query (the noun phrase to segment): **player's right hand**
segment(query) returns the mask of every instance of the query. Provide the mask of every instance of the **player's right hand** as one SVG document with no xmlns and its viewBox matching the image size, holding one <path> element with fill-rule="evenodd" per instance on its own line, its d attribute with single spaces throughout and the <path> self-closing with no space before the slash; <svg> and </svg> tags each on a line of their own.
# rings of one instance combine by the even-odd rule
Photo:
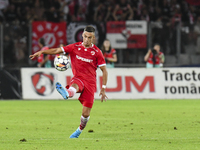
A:
<svg viewBox="0 0 200 150">
<path fill-rule="evenodd" d="M 42 53 L 42 51 L 39 51 L 35 53 L 34 54 L 29 56 L 29 58 L 34 59 L 35 57 L 39 57 Z"/>
</svg>

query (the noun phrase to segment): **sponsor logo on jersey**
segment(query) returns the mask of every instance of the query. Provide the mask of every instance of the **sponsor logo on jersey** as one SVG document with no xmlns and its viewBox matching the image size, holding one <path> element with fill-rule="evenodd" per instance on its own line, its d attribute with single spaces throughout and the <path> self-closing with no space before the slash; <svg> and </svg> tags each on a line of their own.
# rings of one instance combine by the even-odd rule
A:
<svg viewBox="0 0 200 150">
<path fill-rule="evenodd" d="M 93 51 L 91 51 L 91 55 L 95 55 L 95 52 Z"/>
<path fill-rule="evenodd" d="M 91 63 L 93 60 L 81 57 L 77 55 L 76 54 L 76 58 L 82 61 Z"/>
</svg>

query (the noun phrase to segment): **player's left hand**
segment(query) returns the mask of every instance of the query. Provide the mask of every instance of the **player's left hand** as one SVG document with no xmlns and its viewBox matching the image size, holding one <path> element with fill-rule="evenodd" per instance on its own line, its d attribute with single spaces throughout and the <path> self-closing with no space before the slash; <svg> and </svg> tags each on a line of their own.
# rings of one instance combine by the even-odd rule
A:
<svg viewBox="0 0 200 150">
<path fill-rule="evenodd" d="M 106 102 L 106 98 L 107 100 L 108 98 L 105 93 L 105 89 L 103 87 L 100 92 L 99 96 L 101 96 L 101 101 L 102 103 L 104 99 Z"/>
</svg>

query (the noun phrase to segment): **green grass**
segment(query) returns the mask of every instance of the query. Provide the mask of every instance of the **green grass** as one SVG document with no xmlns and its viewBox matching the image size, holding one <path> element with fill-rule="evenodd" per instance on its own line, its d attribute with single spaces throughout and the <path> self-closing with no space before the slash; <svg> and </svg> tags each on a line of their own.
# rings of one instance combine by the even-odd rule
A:
<svg viewBox="0 0 200 150">
<path fill-rule="evenodd" d="M 82 106 L 79 102 L 74 100 L 62 101 L 11 101 L 0 101 L 0 150 L 33 150 L 37 149 L 42 150 L 157 150 L 200 150 L 200 100 L 123 100 L 112 100 L 102 103 L 96 100 L 91 113 L 91 117 L 85 129 L 78 139 L 69 139 L 69 137 L 77 128 L 80 122 L 80 118 Z M 94 130 L 91 134 L 88 130 Z M 22 143 L 21 139 L 27 140 Z"/>
</svg>

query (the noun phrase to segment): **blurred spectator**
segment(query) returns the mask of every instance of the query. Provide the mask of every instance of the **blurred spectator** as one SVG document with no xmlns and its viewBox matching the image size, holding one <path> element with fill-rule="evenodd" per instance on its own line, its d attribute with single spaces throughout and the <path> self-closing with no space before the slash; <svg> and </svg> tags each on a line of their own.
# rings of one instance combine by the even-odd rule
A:
<svg viewBox="0 0 200 150">
<path fill-rule="evenodd" d="M 147 53 L 144 58 L 144 60 L 146 63 L 146 68 L 159 68 L 163 66 L 164 60 L 164 55 L 161 51 L 160 53 L 160 46 L 159 44 L 155 44 L 153 48 L 154 49 L 149 49 Z"/>
<path fill-rule="evenodd" d="M 35 0 L 10 0 L 10 3 L 14 5 L 15 5 L 16 9 L 18 7 L 27 7 L 25 6 L 33 7 L 34 3 Z"/>
<path fill-rule="evenodd" d="M 47 10 L 48 10 L 52 7 L 53 7 L 57 10 L 60 9 L 60 4 L 59 0 L 42 0 L 43 4 L 43 7 Z"/>
<path fill-rule="evenodd" d="M 142 9 L 140 17 L 140 20 L 150 21 L 150 18 L 148 10 L 145 8 L 143 9 Z"/>
<path fill-rule="evenodd" d="M 119 0 L 121 1 L 117 4 L 116 4 L 113 12 L 113 16 L 115 21 L 119 21 L 132 20 L 133 18 L 133 11 L 130 4 L 129 4 L 127 0 Z"/>
<path fill-rule="evenodd" d="M 174 27 L 179 23 L 181 22 L 181 16 L 180 5 L 179 4 L 175 4 L 175 6 L 174 4 L 172 8 L 173 10 L 172 18 L 171 21 L 172 19 L 172 24 Z"/>
<path fill-rule="evenodd" d="M 25 62 L 27 58 L 26 55 L 27 54 L 28 55 L 27 51 L 26 42 L 26 37 L 20 38 L 22 37 L 18 37 L 15 41 L 15 53 L 18 64 L 20 62 L 21 63 Z"/>
<path fill-rule="evenodd" d="M 90 22 L 92 22 L 94 18 L 94 15 L 96 10 L 100 4 L 100 1 L 98 0 L 90 0 L 89 4 L 88 5 L 87 21 Z"/>
<path fill-rule="evenodd" d="M 87 10 L 90 0 L 78 0 L 78 5 L 82 7 L 82 12 L 86 15 L 88 10 Z"/>
<path fill-rule="evenodd" d="M 13 5 L 9 5 L 7 8 L 7 10 L 6 8 L 4 12 L 5 20 L 10 23 L 16 21 L 14 20 L 18 20 L 18 18 L 17 14 L 15 10 L 15 6 Z"/>
<path fill-rule="evenodd" d="M 0 25 L 4 20 L 4 16 L 2 12 L 0 10 Z"/>
<path fill-rule="evenodd" d="M 194 24 L 195 20 L 195 19 L 198 15 L 196 13 L 195 7 L 190 5 L 189 8 L 189 10 L 188 10 L 186 15 L 188 19 L 188 20 L 185 21 L 189 22 L 189 24 Z"/>
<path fill-rule="evenodd" d="M 115 4 L 114 0 L 106 0 L 103 4 L 103 5 L 106 9 L 104 13 L 106 13 L 105 16 L 104 20 L 105 22 L 109 21 L 113 21 L 114 19 L 112 13 L 114 9 L 113 7 Z"/>
<path fill-rule="evenodd" d="M 164 17 L 159 18 L 156 22 L 151 23 L 152 29 L 153 34 L 154 32 L 154 36 L 152 38 L 152 43 L 156 43 L 160 44 L 161 47 L 164 54 L 165 53 L 166 55 L 168 48 L 169 50 L 169 46 L 170 32 L 170 25 L 168 17 L 162 16 Z"/>
<path fill-rule="evenodd" d="M 37 0 L 35 0 L 34 7 L 34 12 L 36 17 L 37 15 L 37 19 L 41 21 L 42 20 L 44 20 L 44 14 L 45 8 L 44 10 L 43 3 L 41 1 Z"/>
<path fill-rule="evenodd" d="M 149 20 L 153 21 L 161 21 L 163 17 L 162 11 L 161 8 L 157 7 L 155 8 L 154 19 L 155 20 L 151 19 Z"/>
<path fill-rule="evenodd" d="M 114 63 L 117 62 L 117 57 L 116 50 L 111 47 L 111 44 L 109 40 L 107 38 L 103 43 L 102 49 L 102 53 L 103 53 L 106 63 L 107 68 L 114 68 Z"/>
<path fill-rule="evenodd" d="M 161 47 L 164 54 L 166 54 L 169 47 L 170 32 L 170 27 L 169 18 L 167 17 L 165 18 L 164 16 L 162 19 L 162 30 L 160 32 L 160 39 L 157 40 L 161 41 L 159 43 Z"/>
<path fill-rule="evenodd" d="M 28 12 L 26 16 L 27 23 L 31 23 L 33 21 L 38 21 L 38 17 L 36 13 L 35 14 L 35 9 L 34 8 L 30 8 L 28 11 Z"/>
<path fill-rule="evenodd" d="M 161 19 L 163 15 L 164 8 L 162 8 L 162 3 L 161 3 L 162 1 L 159 2 L 158 0 L 147 0 L 144 2 L 145 4 L 143 7 L 143 9 L 147 9 L 147 11 L 142 13 L 144 14 L 144 19 L 142 20 L 152 21 L 156 21 Z M 148 17 L 145 17 L 146 16 Z"/>
<path fill-rule="evenodd" d="M 102 3 L 100 3 L 98 7 L 96 9 L 94 15 L 94 19 L 92 19 L 96 22 L 104 22 L 104 20 L 106 16 L 106 8 L 104 4 Z"/>
<path fill-rule="evenodd" d="M 3 11 L 8 7 L 9 3 L 9 1 L 7 0 L 0 0 L 0 23 L 3 22 L 4 18 L 4 16 Z"/>
<path fill-rule="evenodd" d="M 67 21 L 69 18 L 70 9 L 69 11 L 69 5 L 71 1 L 67 0 L 69 1 L 60 1 L 60 5 L 61 5 L 60 9 L 61 15 L 63 20 L 61 21 Z"/>
<path fill-rule="evenodd" d="M 9 0 L 0 0 L 0 10 L 3 10 L 7 8 L 9 4 Z"/>
<path fill-rule="evenodd" d="M 103 41 L 104 41 L 105 37 L 106 29 L 105 22 L 106 24 L 106 19 L 109 19 L 107 18 L 106 17 L 107 14 L 106 13 L 107 9 L 111 8 L 110 7 L 108 8 L 106 7 L 104 3 L 100 3 L 96 10 L 95 9 L 94 19 L 93 19 L 97 25 L 98 31 L 101 31 L 97 34 L 99 34 L 99 38 L 95 45 L 100 46 L 101 46 Z"/>
<path fill-rule="evenodd" d="M 163 0 L 163 3 L 161 4 L 162 12 L 163 16 L 170 18 L 170 4 L 168 0 Z"/>
<path fill-rule="evenodd" d="M 64 1 L 60 1 L 60 6 L 61 4 L 60 11 L 62 15 L 62 20 L 65 21 L 69 22 L 73 20 L 74 21 L 76 20 L 75 17 L 77 10 L 78 3 L 77 0 L 62 0 Z"/>
<path fill-rule="evenodd" d="M 137 5 L 137 11 L 138 17 L 141 13 L 141 9 L 142 10 L 144 3 L 143 5 L 143 0 L 138 0 Z"/>
<path fill-rule="evenodd" d="M 75 0 L 74 7 L 75 12 L 74 13 L 71 18 L 72 23 L 73 22 L 77 22 L 76 21 L 82 22 L 86 21 L 86 17 L 88 12 L 88 8 L 87 10 L 90 1 L 88 0 Z M 93 16 L 93 14 L 89 14 L 92 16 Z"/>
<path fill-rule="evenodd" d="M 84 11 L 85 8 L 83 6 L 79 5 L 78 7 L 77 14 L 76 14 L 74 19 L 76 19 L 72 21 L 75 21 L 84 22 L 86 19 L 86 15 Z"/>
<path fill-rule="evenodd" d="M 177 54 L 177 43 L 176 45 L 177 41 L 177 25 L 180 25 L 181 21 L 181 15 L 180 6 L 177 2 L 176 4 L 176 0 L 173 0 L 171 6 L 172 4 L 172 10 L 173 10 L 171 15 L 173 16 L 170 19 L 171 22 L 170 25 L 171 23 L 170 28 L 170 34 L 171 32 L 169 44 L 170 46 L 170 55 L 174 55 Z"/>
<path fill-rule="evenodd" d="M 27 22 L 27 16 L 30 10 L 29 6 L 24 7 L 26 8 L 18 7 L 17 8 L 17 14 L 20 22 Z"/>
<path fill-rule="evenodd" d="M 182 1 L 180 5 L 181 9 L 181 15 L 182 13 L 181 20 L 184 22 L 189 22 L 190 18 L 189 20 L 190 13 L 189 15 L 189 7 L 186 2 L 187 1 Z"/>
<path fill-rule="evenodd" d="M 197 39 L 196 37 L 196 53 L 200 54 L 200 15 L 197 19 L 197 21 L 194 27 L 194 31 L 196 35 Z"/>
<path fill-rule="evenodd" d="M 16 62 L 16 58 L 14 46 L 14 42 L 10 37 L 10 35 L 6 35 L 4 36 L 3 47 L 3 52 L 4 64 L 9 64 L 14 63 Z"/>
<path fill-rule="evenodd" d="M 49 58 L 49 55 L 45 54 L 43 54 L 39 56 L 37 62 L 38 60 L 38 67 L 42 67 L 49 68 L 53 65 L 52 64 Z M 45 50 L 49 49 L 49 47 L 44 45 L 46 44 L 45 43 L 44 38 L 40 38 L 39 41 L 39 43 L 38 43 L 41 48 L 41 50 Z"/>
<path fill-rule="evenodd" d="M 60 0 L 54 0 L 53 3 L 52 7 L 53 5 L 57 11 L 58 10 L 59 10 L 61 6 L 60 4 Z"/>
<path fill-rule="evenodd" d="M 58 10 L 57 11 L 53 5 L 50 9 L 45 11 L 45 15 L 46 21 L 55 22 L 60 22 L 60 12 Z"/>
<path fill-rule="evenodd" d="M 133 13 L 133 18 L 131 19 L 135 20 L 139 20 L 138 8 L 137 10 L 138 6 L 138 0 L 132 0 L 131 2 L 131 6 Z"/>
</svg>

